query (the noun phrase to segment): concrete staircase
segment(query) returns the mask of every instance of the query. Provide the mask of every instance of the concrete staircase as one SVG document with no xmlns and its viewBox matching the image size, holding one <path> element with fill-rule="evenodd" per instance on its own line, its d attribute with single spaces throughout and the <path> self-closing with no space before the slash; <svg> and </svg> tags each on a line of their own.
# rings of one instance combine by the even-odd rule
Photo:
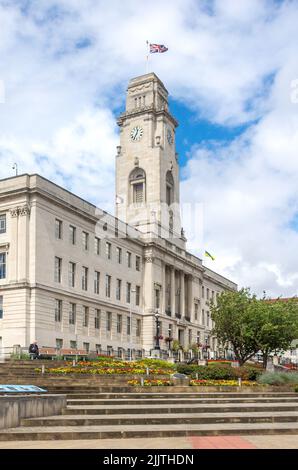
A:
<svg viewBox="0 0 298 470">
<path fill-rule="evenodd" d="M 280 434 L 298 434 L 298 394 L 287 392 L 251 392 L 231 393 L 227 392 L 193 393 L 152 393 L 148 392 L 136 393 L 130 389 L 130 393 L 114 393 L 97 392 L 93 389 L 86 388 L 84 392 L 69 386 L 67 406 L 62 415 L 22 420 L 21 427 L 0 431 L 0 441 L 31 440 L 66 440 L 145 437 L 195 436 L 202 435 Z"/>
</svg>

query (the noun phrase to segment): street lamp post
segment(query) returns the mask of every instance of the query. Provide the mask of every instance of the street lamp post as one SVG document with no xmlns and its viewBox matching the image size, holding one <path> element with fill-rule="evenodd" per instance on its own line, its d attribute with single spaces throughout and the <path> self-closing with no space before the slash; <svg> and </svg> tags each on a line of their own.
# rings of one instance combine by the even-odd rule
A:
<svg viewBox="0 0 298 470">
<path fill-rule="evenodd" d="M 131 294 L 136 292 L 136 290 L 134 289 L 130 289 L 130 355 L 129 360 L 132 361 L 132 296 Z"/>
<path fill-rule="evenodd" d="M 155 350 L 160 350 L 159 337 L 159 328 L 160 324 L 159 320 L 159 316 L 158 309 L 155 314 L 156 326 L 156 335 L 155 340 L 156 338 Z"/>
</svg>

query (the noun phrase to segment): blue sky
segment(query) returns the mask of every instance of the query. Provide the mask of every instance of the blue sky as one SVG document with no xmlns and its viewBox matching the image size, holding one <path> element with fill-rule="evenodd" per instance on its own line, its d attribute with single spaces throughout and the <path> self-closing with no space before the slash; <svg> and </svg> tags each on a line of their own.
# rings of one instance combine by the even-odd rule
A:
<svg viewBox="0 0 298 470">
<path fill-rule="evenodd" d="M 167 45 L 170 51 L 150 57 L 150 67 L 161 79 L 170 93 L 170 110 L 180 123 L 177 133 L 177 150 L 181 158 L 181 203 L 202 208 L 203 218 L 199 230 L 203 235 L 203 242 L 186 218 L 183 222 L 189 241 L 189 249 L 198 255 L 205 248 L 216 255 L 216 262 L 204 259 L 207 266 L 237 281 L 240 286 L 251 286 L 255 292 L 287 296 L 297 294 L 298 198 L 298 76 L 297 43 L 298 2 L 288 0 L 152 0 L 146 3 L 135 0 L 60 0 L 0 1 L 0 127 L 0 177 L 11 177 L 13 163 L 18 162 L 20 172 L 37 172 L 103 208 L 112 211 L 114 203 L 115 157 L 119 136 L 115 116 L 124 109 L 125 91 L 130 78 L 145 73 L 146 40 Z"/>
</svg>

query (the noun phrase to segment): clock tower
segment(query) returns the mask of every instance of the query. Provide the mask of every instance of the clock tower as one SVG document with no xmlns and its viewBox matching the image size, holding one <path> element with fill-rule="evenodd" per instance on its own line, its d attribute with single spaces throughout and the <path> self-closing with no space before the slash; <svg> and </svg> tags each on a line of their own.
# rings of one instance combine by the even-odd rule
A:
<svg viewBox="0 0 298 470">
<path fill-rule="evenodd" d="M 186 241 L 181 230 L 179 195 L 179 171 L 178 158 L 175 148 L 175 132 L 178 124 L 174 117 L 170 114 L 168 106 L 168 92 L 159 78 L 153 72 L 132 79 L 128 86 L 125 112 L 120 115 L 118 122 L 120 129 L 120 144 L 117 148 L 116 165 L 116 217 L 135 227 L 143 233 L 145 238 L 160 237 L 169 239 L 183 247 Z"/>
</svg>

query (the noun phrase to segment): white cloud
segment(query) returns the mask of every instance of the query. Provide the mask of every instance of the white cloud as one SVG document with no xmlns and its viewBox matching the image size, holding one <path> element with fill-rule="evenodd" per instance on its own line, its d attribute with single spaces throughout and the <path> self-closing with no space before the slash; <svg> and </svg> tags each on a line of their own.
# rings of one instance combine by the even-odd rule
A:
<svg viewBox="0 0 298 470">
<path fill-rule="evenodd" d="M 298 77 L 296 35 L 298 15 L 297 2 L 266 0 L 174 0 L 154 0 L 150 2 L 109 0 L 44 0 L 12 1 L 0 0 L 0 54 L 2 66 L 0 79 L 5 87 L 5 103 L 0 104 L 0 176 L 6 177 L 12 174 L 11 166 L 16 160 L 21 171 L 38 172 L 81 195 L 105 207 L 113 200 L 114 158 L 117 139 L 114 111 L 124 105 L 124 94 L 128 79 L 145 72 L 146 39 L 167 44 L 169 53 L 150 57 L 151 66 L 164 82 L 174 98 L 184 101 L 200 116 L 214 123 L 228 126 L 251 123 L 246 133 L 227 146 L 216 143 L 210 148 L 199 143 L 191 149 L 180 192 L 186 202 L 205 202 L 204 231 L 206 242 L 218 260 L 205 263 L 233 277 L 241 285 L 252 285 L 260 294 L 264 288 L 274 295 L 296 293 L 297 269 L 297 232 L 289 228 L 290 221 L 298 211 L 297 182 L 298 105 L 291 101 L 291 82 Z"/>
</svg>

